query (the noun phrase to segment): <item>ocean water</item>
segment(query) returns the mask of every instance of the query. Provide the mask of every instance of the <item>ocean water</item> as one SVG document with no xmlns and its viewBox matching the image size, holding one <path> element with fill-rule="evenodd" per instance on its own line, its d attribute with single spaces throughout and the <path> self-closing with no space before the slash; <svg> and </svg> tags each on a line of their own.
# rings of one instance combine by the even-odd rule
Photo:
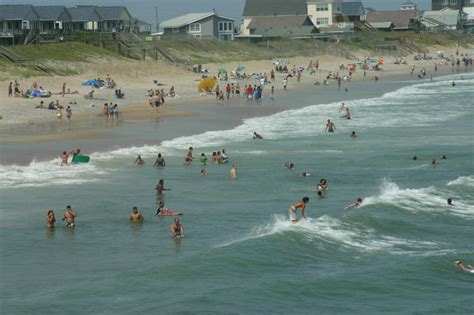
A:
<svg viewBox="0 0 474 315">
<path fill-rule="evenodd" d="M 90 164 L 61 167 L 57 159 L 34 161 L 27 165 L 0 164 L 0 272 L 1 281 L 0 310 L 2 314 L 119 314 L 142 313 L 164 314 L 197 313 L 253 314 L 380 313 L 473 313 L 474 276 L 454 267 L 452 261 L 458 259 L 474 264 L 474 151 L 474 74 L 465 72 L 463 81 L 455 74 L 436 78 L 432 81 L 403 79 L 384 86 L 371 83 L 359 84 L 357 94 L 340 94 L 332 100 L 320 102 L 317 90 L 281 100 L 279 106 L 285 110 L 269 115 L 245 119 L 234 127 L 169 138 L 161 143 L 131 146 L 91 154 Z M 164 199 L 170 209 L 182 211 L 186 237 L 178 240 L 169 237 L 170 219 L 154 216 L 157 200 L 153 189 L 160 178 L 173 190 L 165 192 Z M 238 165 L 238 180 L 229 180 L 230 165 L 206 165 L 207 176 L 201 178 L 199 162 L 184 168 L 183 161 L 188 146 L 194 146 L 195 157 L 225 148 L 232 162 Z M 288 206 L 305 195 L 311 197 L 306 212 L 308 219 L 293 225 L 288 221 Z M 60 218 L 68 203 L 78 212 L 76 229 L 65 229 Z M 138 206 L 145 218 L 143 225 L 131 225 L 128 220 L 132 206 Z M 44 228 L 47 209 L 55 209 L 57 223 L 53 232 Z M 329 186 L 326 198 L 318 199 L 314 189 L 321 178 L 327 179 Z M 168 166 L 162 169 L 152 169 L 153 158 L 159 152 L 165 155 Z M 350 108 L 353 120 L 348 121 L 340 118 L 340 99 Z M 365 200 L 361 207 L 344 212 L 343 207 L 360 197 Z M 323 132 L 326 119 L 333 119 L 337 129 L 333 135 Z M 136 154 L 141 154 L 148 163 L 141 168 L 132 164 Z M 284 161 L 296 163 L 293 171 L 283 169 Z M 254 130 L 263 135 L 264 140 L 252 140 Z M 453 198 L 454 207 L 447 206 L 446 198 Z M 314 176 L 301 178 L 300 172 L 309 172 Z M 354 141 L 349 135 L 353 130 L 359 135 Z M 434 168 L 430 163 L 434 157 L 439 163 Z M 448 160 L 439 160 L 444 153 Z"/>
</svg>

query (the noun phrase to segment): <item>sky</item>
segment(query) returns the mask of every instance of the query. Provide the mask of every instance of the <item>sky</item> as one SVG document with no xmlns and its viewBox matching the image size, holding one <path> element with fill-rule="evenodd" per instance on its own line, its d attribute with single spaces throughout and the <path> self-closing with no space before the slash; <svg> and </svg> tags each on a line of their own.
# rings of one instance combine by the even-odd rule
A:
<svg viewBox="0 0 474 315">
<path fill-rule="evenodd" d="M 214 9 L 220 14 L 240 20 L 245 2 L 245 0 L 95 0 L 97 1 L 85 0 L 0 0 L 0 4 L 22 4 L 45 5 L 63 5 L 68 6 L 93 4 L 94 5 L 125 5 L 133 16 L 153 24 L 156 22 L 155 11 L 155 6 L 158 7 L 158 20 L 163 21 L 184 14 L 194 12 L 209 12 Z M 377 10 L 397 10 L 404 0 L 362 0 L 364 6 L 371 7 Z M 420 10 L 431 10 L 431 0 L 410 0 L 417 3 Z"/>
</svg>

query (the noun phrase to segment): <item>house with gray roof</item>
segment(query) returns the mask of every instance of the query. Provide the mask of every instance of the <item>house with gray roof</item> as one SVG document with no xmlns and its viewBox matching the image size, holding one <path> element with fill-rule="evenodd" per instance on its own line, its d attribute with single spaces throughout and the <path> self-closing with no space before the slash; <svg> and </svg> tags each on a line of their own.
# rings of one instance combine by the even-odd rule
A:
<svg viewBox="0 0 474 315">
<path fill-rule="evenodd" d="M 71 16 L 67 10 L 65 6 L 34 6 L 34 10 L 37 14 L 39 18 L 39 23 L 38 27 L 40 34 L 47 34 L 56 33 L 69 28 L 71 21 Z"/>
<path fill-rule="evenodd" d="M 316 27 L 308 16 L 303 15 L 301 16 L 281 16 L 277 19 L 268 16 L 256 17 L 252 19 L 248 26 L 250 35 L 254 37 L 271 38 L 278 37 L 301 38 L 311 38 L 319 32 Z"/>
<path fill-rule="evenodd" d="M 235 20 L 231 18 L 222 16 L 214 12 L 208 12 L 204 13 L 192 13 L 184 15 L 168 20 L 162 22 L 159 27 L 163 29 L 163 38 L 178 37 L 191 37 L 198 38 L 213 37 L 222 40 L 233 40 L 235 32 L 234 28 Z"/>
<path fill-rule="evenodd" d="M 456 30 L 461 23 L 462 17 L 462 12 L 458 10 L 447 8 L 437 11 L 424 11 L 421 19 L 421 23 L 423 27 L 427 30 L 432 31 L 449 31 Z"/>
<path fill-rule="evenodd" d="M 25 33 L 38 28 L 38 22 L 39 18 L 32 5 L 0 5 L 0 37 L 4 38 L 6 37 L 11 38 L 15 36 L 22 35 Z"/>
<path fill-rule="evenodd" d="M 99 27 L 101 31 L 108 32 L 119 29 L 119 28 L 130 29 L 133 23 L 133 17 L 125 6 L 97 6 L 96 10 L 101 18 Z"/>
<path fill-rule="evenodd" d="M 67 8 L 67 10 L 71 17 L 71 32 L 84 31 L 89 30 L 94 31 L 99 29 L 99 23 L 101 19 L 95 7 L 87 6 L 77 6 L 79 7 Z"/>
<path fill-rule="evenodd" d="M 380 27 L 381 24 L 377 23 L 384 23 L 389 22 L 393 23 L 393 31 L 401 31 L 412 30 L 418 21 L 418 15 L 417 11 L 411 10 L 399 10 L 397 11 L 376 11 L 367 13 L 367 22 L 375 28 Z M 384 25 L 390 25 L 389 23 Z M 377 27 L 373 26 L 376 25 Z"/>
<path fill-rule="evenodd" d="M 341 10 L 341 14 L 342 20 L 340 21 L 346 20 L 354 22 L 357 21 L 364 21 L 366 17 L 366 12 L 362 2 L 342 2 Z"/>
</svg>

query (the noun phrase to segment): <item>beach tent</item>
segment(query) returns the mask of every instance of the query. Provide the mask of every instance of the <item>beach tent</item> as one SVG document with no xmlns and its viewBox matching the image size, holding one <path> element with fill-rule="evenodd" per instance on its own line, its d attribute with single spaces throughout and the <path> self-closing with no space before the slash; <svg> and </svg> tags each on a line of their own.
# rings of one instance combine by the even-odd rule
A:
<svg viewBox="0 0 474 315">
<path fill-rule="evenodd" d="M 216 84 L 216 80 L 213 78 L 206 78 L 208 79 L 204 79 L 199 83 L 198 87 L 198 91 L 201 93 L 211 92 Z"/>
<path fill-rule="evenodd" d="M 100 83 L 96 80 L 89 80 L 84 82 L 80 85 L 85 86 L 93 86 L 97 88 L 101 87 L 100 86 Z"/>
</svg>

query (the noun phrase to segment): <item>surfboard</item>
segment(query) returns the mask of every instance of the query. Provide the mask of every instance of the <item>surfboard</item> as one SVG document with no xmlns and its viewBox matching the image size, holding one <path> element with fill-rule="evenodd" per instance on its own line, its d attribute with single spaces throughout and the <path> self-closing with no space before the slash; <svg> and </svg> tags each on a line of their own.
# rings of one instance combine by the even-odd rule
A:
<svg viewBox="0 0 474 315">
<path fill-rule="evenodd" d="M 85 155 L 77 155 L 73 157 L 72 160 L 73 163 L 88 163 L 90 161 L 90 157 Z"/>
<path fill-rule="evenodd" d="M 184 213 L 178 212 L 167 210 L 161 210 L 158 215 L 161 216 L 182 216 L 183 214 Z"/>
</svg>

